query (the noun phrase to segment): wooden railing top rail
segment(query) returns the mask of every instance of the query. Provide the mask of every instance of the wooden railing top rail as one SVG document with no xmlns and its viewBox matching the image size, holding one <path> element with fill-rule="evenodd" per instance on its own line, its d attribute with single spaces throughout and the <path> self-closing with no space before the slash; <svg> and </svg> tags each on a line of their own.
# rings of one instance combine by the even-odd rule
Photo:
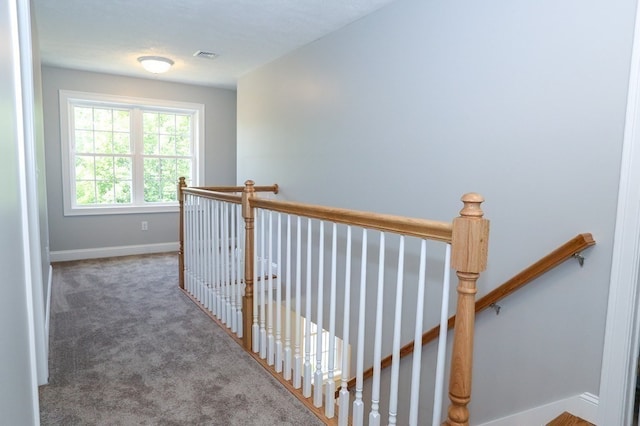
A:
<svg viewBox="0 0 640 426">
<path fill-rule="evenodd" d="M 390 215 L 308 204 L 255 198 L 250 198 L 250 206 L 254 207 L 289 214 L 361 227 L 439 241 L 451 242 L 453 227 L 451 223 Z"/>
<path fill-rule="evenodd" d="M 212 199 L 229 202 L 237 204 L 242 204 L 242 193 L 246 187 L 240 186 L 222 186 L 200 187 L 191 187 L 181 186 L 181 191 L 188 194 L 197 195 L 204 198 Z M 255 192 L 272 192 L 277 195 L 279 189 L 278 185 L 275 184 L 270 186 L 253 186 Z"/>
<path fill-rule="evenodd" d="M 242 202 L 242 196 L 240 193 L 239 195 L 221 192 L 217 192 L 209 190 L 198 188 L 186 187 L 182 189 L 183 193 L 188 194 L 196 195 L 203 198 L 211 199 L 230 202 L 230 203 L 241 204 Z"/>
<path fill-rule="evenodd" d="M 192 188 L 206 190 L 206 191 L 221 192 L 241 193 L 245 190 L 245 186 L 203 186 L 201 187 L 189 187 Z M 272 192 L 276 195 L 279 191 L 279 187 L 278 184 L 267 186 L 253 186 L 255 192 Z"/>
<path fill-rule="evenodd" d="M 588 247 L 597 244 L 590 233 L 583 233 L 576 236 L 517 274 L 507 281 L 478 300 L 475 305 L 475 312 L 477 313 L 486 309 L 562 263 Z M 424 333 L 422 337 L 422 345 L 425 345 L 438 337 L 440 329 L 438 325 Z M 400 353 L 401 359 L 414 351 L 414 342 L 412 341 L 401 348 Z M 389 367 L 392 361 L 392 356 L 388 356 L 382 359 L 381 364 L 382 369 Z M 373 368 L 371 367 L 363 372 L 363 378 L 366 379 L 373 376 Z M 349 379 L 348 385 L 348 389 L 352 389 L 356 383 L 356 377 Z M 455 315 L 448 319 L 448 328 L 451 329 L 455 323 Z"/>
</svg>

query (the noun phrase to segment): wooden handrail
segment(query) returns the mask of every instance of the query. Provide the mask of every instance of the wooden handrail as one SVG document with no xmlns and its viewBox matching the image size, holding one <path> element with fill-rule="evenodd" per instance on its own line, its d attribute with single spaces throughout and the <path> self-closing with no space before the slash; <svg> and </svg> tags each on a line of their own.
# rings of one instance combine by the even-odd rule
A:
<svg viewBox="0 0 640 426">
<path fill-rule="evenodd" d="M 191 187 L 189 188 L 199 189 L 207 191 L 220 192 L 242 193 L 245 187 L 243 186 L 203 186 L 201 187 Z M 278 183 L 270 186 L 254 186 L 255 192 L 272 192 L 278 195 L 279 189 Z"/>
<path fill-rule="evenodd" d="M 242 204 L 242 195 L 238 194 L 238 195 L 227 193 L 221 192 L 217 192 L 209 190 L 198 188 L 188 187 L 181 190 L 185 194 L 189 194 L 196 195 L 202 198 L 212 199 L 217 200 L 231 202 L 229 203 Z"/>
<path fill-rule="evenodd" d="M 484 310 L 522 287 L 565 261 L 581 251 L 595 244 L 595 241 L 590 233 L 582 233 L 573 238 L 528 267 L 523 270 L 501 285 L 478 300 L 475 305 L 475 312 L 477 313 Z M 438 338 L 440 327 L 438 325 L 424 333 L 422 337 L 422 346 Z M 412 353 L 414 349 L 414 342 L 410 342 L 401 348 L 400 353 L 400 359 Z M 381 360 L 381 369 L 391 366 L 392 356 L 387 356 Z M 372 377 L 373 373 L 373 366 L 363 372 L 363 380 Z M 348 389 L 351 390 L 356 385 L 356 378 L 354 377 L 348 381 Z M 448 328 L 450 329 L 455 325 L 455 315 L 448 319 Z M 339 389 L 335 394 L 336 399 L 338 396 Z"/>
<path fill-rule="evenodd" d="M 386 214 L 381 214 L 308 204 L 289 202 L 258 198 L 252 198 L 250 202 L 252 207 L 264 209 L 311 218 L 384 231 L 447 242 L 451 242 L 453 228 L 451 223 L 423 219 L 409 218 Z"/>
<path fill-rule="evenodd" d="M 242 197 L 241 193 L 244 191 L 244 187 L 238 187 L 230 186 L 226 187 L 222 186 L 217 186 L 213 187 L 183 187 L 182 192 L 197 195 L 203 198 L 214 199 L 239 204 L 242 202 Z M 278 185 L 275 184 L 271 186 L 255 186 L 255 192 L 272 192 L 277 195 L 279 189 Z M 232 194 L 234 193 L 239 193 L 236 195 Z"/>
</svg>

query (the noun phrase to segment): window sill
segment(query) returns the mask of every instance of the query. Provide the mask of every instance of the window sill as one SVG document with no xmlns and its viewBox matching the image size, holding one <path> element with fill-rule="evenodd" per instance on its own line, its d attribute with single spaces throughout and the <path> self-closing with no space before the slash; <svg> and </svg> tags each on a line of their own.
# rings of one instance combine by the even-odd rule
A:
<svg viewBox="0 0 640 426">
<path fill-rule="evenodd" d="M 139 206 L 125 206 L 119 207 L 115 206 L 105 207 L 87 207 L 65 208 L 64 216 L 82 216 L 105 215 L 132 214 L 166 213 L 179 213 L 179 205 L 177 204 L 161 205 Z"/>
</svg>

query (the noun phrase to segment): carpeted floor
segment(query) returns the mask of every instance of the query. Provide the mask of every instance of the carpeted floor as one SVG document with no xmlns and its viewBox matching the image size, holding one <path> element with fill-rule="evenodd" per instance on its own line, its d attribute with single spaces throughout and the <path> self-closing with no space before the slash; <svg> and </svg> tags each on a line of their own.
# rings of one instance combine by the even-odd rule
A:
<svg viewBox="0 0 640 426">
<path fill-rule="evenodd" d="M 40 388 L 41 421 L 43 425 L 317 425 L 323 424 L 248 355 L 245 351 L 182 294 L 177 286 L 177 258 L 174 253 L 59 263 L 54 265 L 51 314 L 50 347 L 50 384 Z"/>
</svg>

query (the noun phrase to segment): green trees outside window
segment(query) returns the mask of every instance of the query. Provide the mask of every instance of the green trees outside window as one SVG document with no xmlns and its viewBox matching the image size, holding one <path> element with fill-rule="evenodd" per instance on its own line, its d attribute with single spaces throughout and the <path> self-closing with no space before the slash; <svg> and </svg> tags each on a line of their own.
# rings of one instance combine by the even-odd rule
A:
<svg viewBox="0 0 640 426">
<path fill-rule="evenodd" d="M 197 157 L 198 111 L 181 108 L 169 108 L 165 106 L 119 104 L 114 102 L 68 99 L 69 110 L 68 165 L 70 169 L 68 187 L 71 195 L 70 208 L 173 205 L 177 202 L 177 181 L 180 176 L 185 176 L 191 185 L 194 179 Z"/>
</svg>

